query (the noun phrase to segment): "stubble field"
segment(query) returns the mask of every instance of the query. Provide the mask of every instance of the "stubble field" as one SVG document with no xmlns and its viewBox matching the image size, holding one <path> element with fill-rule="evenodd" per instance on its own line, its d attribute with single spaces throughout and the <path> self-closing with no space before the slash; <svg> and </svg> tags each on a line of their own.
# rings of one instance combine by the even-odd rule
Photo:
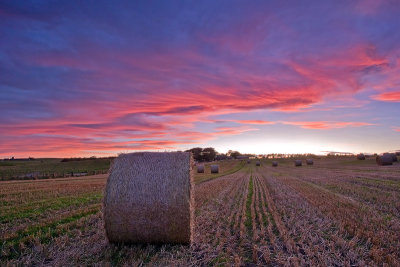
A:
<svg viewBox="0 0 400 267">
<path fill-rule="evenodd" d="M 294 167 L 292 160 L 281 160 L 276 168 L 270 167 L 270 161 L 264 160 L 257 168 L 254 161 L 250 164 L 237 161 L 227 161 L 222 164 L 223 176 L 196 175 L 195 198 L 196 202 L 195 215 L 194 242 L 191 246 L 151 245 L 109 245 L 105 235 L 101 211 L 103 191 L 107 175 L 28 181 L 6 181 L 0 183 L 0 265 L 14 264 L 59 266 L 74 265 L 152 265 L 161 266 L 170 265 L 181 266 L 218 265 L 317 266 L 383 265 L 400 266 L 400 165 L 380 167 L 373 160 L 359 161 L 343 158 L 329 159 L 316 159 L 313 166 Z"/>
</svg>

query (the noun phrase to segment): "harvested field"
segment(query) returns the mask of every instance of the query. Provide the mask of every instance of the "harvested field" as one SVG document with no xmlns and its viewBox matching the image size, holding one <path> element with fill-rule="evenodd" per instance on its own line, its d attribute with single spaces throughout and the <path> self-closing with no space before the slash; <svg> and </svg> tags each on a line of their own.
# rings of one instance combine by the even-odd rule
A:
<svg viewBox="0 0 400 267">
<path fill-rule="evenodd" d="M 114 245 L 107 242 L 102 218 L 101 203 L 107 175 L 99 175 L 74 178 L 25 181 L 9 181 L 0 183 L 0 213 L 1 265 L 13 264 L 36 265 L 147 265 L 212 265 L 323 266 L 380 265 L 399 266 L 400 250 L 400 164 L 396 163 L 391 166 L 377 166 L 374 159 L 358 160 L 353 158 L 315 159 L 312 167 L 295 168 L 292 159 L 274 159 L 279 162 L 279 168 L 273 168 L 270 160 L 263 160 L 260 167 L 240 161 L 219 162 L 220 174 L 195 173 L 195 216 L 194 241 L 191 246 L 173 245 Z"/>
</svg>

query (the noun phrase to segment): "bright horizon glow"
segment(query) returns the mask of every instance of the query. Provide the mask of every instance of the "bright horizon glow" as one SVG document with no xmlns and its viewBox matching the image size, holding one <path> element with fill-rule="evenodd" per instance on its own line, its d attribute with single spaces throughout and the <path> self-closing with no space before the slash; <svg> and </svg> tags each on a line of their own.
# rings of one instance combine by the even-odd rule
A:
<svg viewBox="0 0 400 267">
<path fill-rule="evenodd" d="M 205 0 L 182 4 L 160 1 L 149 3 L 96 1 L 95 7 L 87 1 L 79 4 L 67 2 L 32 2 L 4 1 L 0 4 L 0 115 L 0 157 L 79 157 L 116 155 L 123 152 L 181 150 L 193 147 L 214 147 L 220 152 L 231 150 L 255 154 L 284 153 L 309 153 L 320 154 L 324 151 L 379 153 L 400 149 L 400 30 L 400 5 L 390 1 L 350 1 L 345 3 L 311 0 L 306 3 L 295 1 L 242 2 Z"/>
</svg>

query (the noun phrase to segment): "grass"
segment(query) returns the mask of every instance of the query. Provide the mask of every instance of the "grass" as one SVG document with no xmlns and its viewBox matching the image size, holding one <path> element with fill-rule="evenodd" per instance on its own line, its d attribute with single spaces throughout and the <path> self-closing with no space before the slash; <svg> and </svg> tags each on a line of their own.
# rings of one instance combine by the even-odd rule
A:
<svg viewBox="0 0 400 267">
<path fill-rule="evenodd" d="M 5 258 L 9 259 L 14 258 L 20 256 L 21 250 L 26 246 L 32 243 L 37 242 L 41 244 L 48 244 L 52 239 L 64 234 L 67 234 L 70 230 L 71 224 L 68 228 L 63 226 L 70 224 L 83 218 L 87 216 L 95 214 L 99 212 L 99 208 L 95 208 L 87 211 L 84 211 L 67 217 L 53 222 L 42 225 L 36 225 L 28 227 L 26 229 L 17 231 L 15 236 L 4 240 L 0 245 L 0 251 L 5 251 L 5 255 L 1 255 L 1 258 Z"/>
<path fill-rule="evenodd" d="M 93 174 L 98 171 L 102 173 L 108 171 L 112 160 L 108 158 L 100 158 L 88 160 L 62 162 L 62 159 L 54 159 L 41 159 L 21 161 L 12 161 L 14 162 L 6 161 L 0 162 L 0 176 L 1 180 L 24 179 L 29 179 L 30 176 L 38 176 L 38 178 L 49 178 L 69 176 L 72 173 L 82 173 L 86 172 L 89 174 Z"/>
<path fill-rule="evenodd" d="M 76 207 L 82 205 L 97 203 L 101 200 L 103 194 L 97 193 L 91 193 L 80 196 L 70 196 L 57 198 L 55 199 L 32 202 L 22 206 L 14 208 L 8 210 L 3 212 L 0 216 L 0 223 L 9 223 L 21 218 L 28 219 L 32 219 L 39 216 L 44 212 L 49 211 L 55 211 L 70 207 Z"/>
<path fill-rule="evenodd" d="M 203 173 L 195 173 L 194 178 L 195 184 L 199 184 L 219 177 L 224 176 L 235 173 L 236 172 L 242 169 L 247 163 L 244 161 L 228 160 L 224 160 L 226 161 L 220 161 L 216 163 L 206 163 L 205 166 L 205 172 Z M 211 174 L 210 171 L 210 165 L 212 165 L 213 164 L 218 164 L 220 167 L 220 172 L 216 174 Z"/>
</svg>

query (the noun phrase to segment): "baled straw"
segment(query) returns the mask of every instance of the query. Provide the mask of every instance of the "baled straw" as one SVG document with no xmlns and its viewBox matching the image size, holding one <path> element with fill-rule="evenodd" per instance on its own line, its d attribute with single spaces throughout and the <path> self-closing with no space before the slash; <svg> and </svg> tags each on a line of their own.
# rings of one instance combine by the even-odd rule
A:
<svg viewBox="0 0 400 267">
<path fill-rule="evenodd" d="M 365 160 L 366 158 L 364 154 L 361 153 L 357 155 L 357 159 L 360 160 Z"/>
<path fill-rule="evenodd" d="M 277 167 L 278 166 L 278 162 L 277 161 L 273 161 L 272 164 L 273 167 Z"/>
<path fill-rule="evenodd" d="M 294 164 L 295 164 L 296 167 L 301 166 L 302 166 L 302 161 L 300 160 L 295 160 Z"/>
<path fill-rule="evenodd" d="M 212 173 L 219 173 L 219 165 L 212 165 L 210 166 L 211 172 Z"/>
<path fill-rule="evenodd" d="M 145 243 L 159 243 L 186 244 L 190 243 L 192 238 L 193 214 L 194 202 L 192 185 L 193 181 L 191 170 L 193 162 L 190 152 L 172 152 L 164 153 L 146 152 L 140 153 L 122 154 L 113 162 L 106 186 L 104 200 L 104 218 L 106 234 L 110 242 Z"/>
<path fill-rule="evenodd" d="M 389 154 L 385 154 L 381 156 L 377 156 L 376 159 L 377 164 L 382 166 L 391 165 L 392 165 L 392 161 L 393 159 L 391 155 Z"/>
<path fill-rule="evenodd" d="M 307 166 L 308 165 L 313 165 L 313 159 L 306 159 Z"/>
<path fill-rule="evenodd" d="M 197 165 L 197 173 L 204 173 L 204 165 L 203 164 L 201 165 Z"/>
<path fill-rule="evenodd" d="M 256 166 L 260 166 L 261 165 L 260 161 L 257 161 L 256 164 Z"/>
</svg>

